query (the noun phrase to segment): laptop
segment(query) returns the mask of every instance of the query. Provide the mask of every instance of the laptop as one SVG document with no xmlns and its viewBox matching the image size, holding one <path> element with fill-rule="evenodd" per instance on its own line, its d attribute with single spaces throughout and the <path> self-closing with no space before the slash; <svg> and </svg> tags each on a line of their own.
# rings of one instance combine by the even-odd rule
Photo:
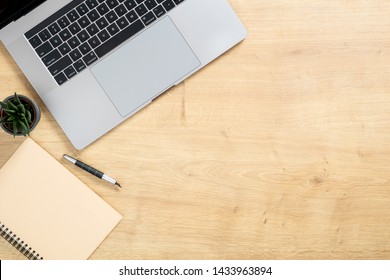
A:
<svg viewBox="0 0 390 280">
<path fill-rule="evenodd" d="M 42 100 L 76 149 L 82 149 L 149 104 L 157 97 L 199 70 L 245 38 L 246 30 L 241 22 L 226 0 L 34 0 L 2 0 L 0 4 L 0 38 Z"/>
</svg>

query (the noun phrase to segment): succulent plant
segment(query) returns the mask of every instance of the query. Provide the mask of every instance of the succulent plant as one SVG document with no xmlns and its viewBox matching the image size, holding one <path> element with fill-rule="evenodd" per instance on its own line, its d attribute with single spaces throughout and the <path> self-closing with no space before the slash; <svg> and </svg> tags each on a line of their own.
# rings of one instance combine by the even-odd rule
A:
<svg viewBox="0 0 390 280">
<path fill-rule="evenodd" d="M 0 124 L 10 129 L 13 133 L 14 137 L 19 134 L 25 136 L 29 135 L 30 131 L 30 126 L 32 123 L 32 115 L 28 104 L 24 104 L 19 98 L 16 92 L 12 98 L 5 102 L 0 102 L 0 111 L 3 111 L 2 115 L 0 115 Z"/>
</svg>

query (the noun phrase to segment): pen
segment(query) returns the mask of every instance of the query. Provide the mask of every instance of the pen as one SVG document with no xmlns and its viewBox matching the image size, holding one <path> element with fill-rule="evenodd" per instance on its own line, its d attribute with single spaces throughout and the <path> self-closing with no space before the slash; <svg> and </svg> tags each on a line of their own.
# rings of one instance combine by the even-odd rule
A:
<svg viewBox="0 0 390 280">
<path fill-rule="evenodd" d="M 64 154 L 63 157 L 67 160 L 74 164 L 78 167 L 84 170 L 97 177 L 120 187 L 121 188 L 122 188 L 120 184 L 115 180 L 108 176 L 102 172 L 80 161 L 68 155 Z"/>
</svg>

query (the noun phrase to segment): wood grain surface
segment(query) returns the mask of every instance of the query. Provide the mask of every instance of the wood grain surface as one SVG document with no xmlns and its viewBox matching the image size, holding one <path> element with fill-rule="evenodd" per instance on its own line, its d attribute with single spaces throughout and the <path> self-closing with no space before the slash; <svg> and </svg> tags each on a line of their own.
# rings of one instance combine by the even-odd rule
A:
<svg viewBox="0 0 390 280">
<path fill-rule="evenodd" d="M 301 0 L 260 1 L 256 0 L 229 0 L 249 32 L 246 40 L 211 64 L 162 96 L 145 109 L 82 151 L 75 150 L 4 47 L 0 45 L 0 100 L 16 91 L 33 97 L 42 108 L 42 120 L 30 136 L 125 217 L 122 221 L 94 253 L 90 259 L 390 259 L 390 2 L 383 0 Z M 119 181 L 124 188 L 118 190 L 61 160 L 62 153 L 68 153 L 104 171 Z M 0 132 L 0 167 L 4 164 L 23 140 Z M 0 259 L 25 259 L 22 255 L 1 238 L 0 243 Z"/>
</svg>

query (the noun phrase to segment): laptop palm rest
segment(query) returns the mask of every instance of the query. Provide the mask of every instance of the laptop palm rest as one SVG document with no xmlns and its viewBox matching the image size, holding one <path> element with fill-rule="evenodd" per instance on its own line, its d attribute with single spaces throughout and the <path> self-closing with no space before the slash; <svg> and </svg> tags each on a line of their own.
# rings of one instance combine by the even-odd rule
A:
<svg viewBox="0 0 390 280">
<path fill-rule="evenodd" d="M 169 17 L 166 17 L 115 51 L 106 58 L 91 68 L 93 74 L 116 108 L 123 117 L 139 109 L 187 75 L 201 64 Z"/>
</svg>

